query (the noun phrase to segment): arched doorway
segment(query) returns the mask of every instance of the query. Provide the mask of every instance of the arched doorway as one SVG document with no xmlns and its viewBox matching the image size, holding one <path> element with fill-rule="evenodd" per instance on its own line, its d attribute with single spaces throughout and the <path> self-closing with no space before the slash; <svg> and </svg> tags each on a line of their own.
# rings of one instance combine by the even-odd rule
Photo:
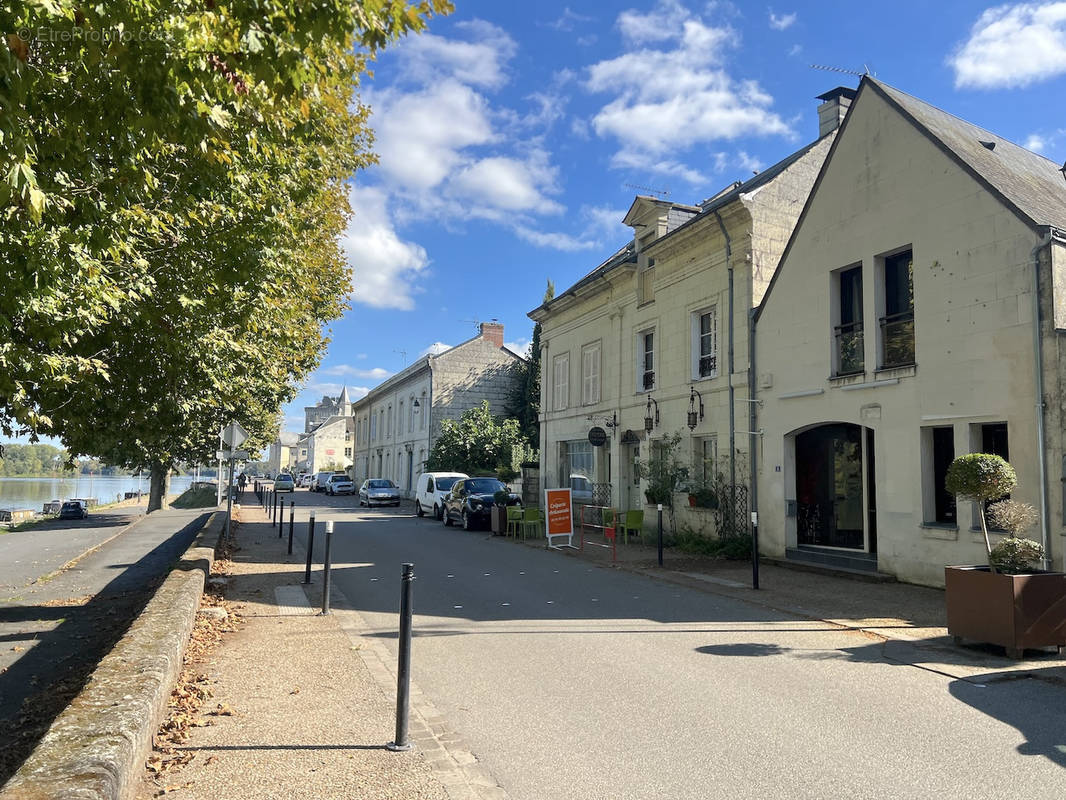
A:
<svg viewBox="0 0 1066 800">
<path fill-rule="evenodd" d="M 805 430 L 795 435 L 795 482 L 796 542 L 801 547 L 826 547 L 876 553 L 876 529 L 873 431 L 851 423 L 829 423 Z"/>
</svg>

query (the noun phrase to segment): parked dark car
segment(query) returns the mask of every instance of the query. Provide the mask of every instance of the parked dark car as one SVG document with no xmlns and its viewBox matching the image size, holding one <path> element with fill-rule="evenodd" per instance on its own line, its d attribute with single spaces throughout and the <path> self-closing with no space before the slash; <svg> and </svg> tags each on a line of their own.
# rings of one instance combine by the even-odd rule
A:
<svg viewBox="0 0 1066 800">
<path fill-rule="evenodd" d="M 359 505 L 370 507 L 375 504 L 382 505 L 388 505 L 400 506 L 400 495 L 399 488 L 389 479 L 367 479 L 362 485 L 359 491 Z"/>
<path fill-rule="evenodd" d="M 87 509 L 79 502 L 64 502 L 61 507 L 59 517 L 61 519 L 85 519 L 88 515 Z"/>
<path fill-rule="evenodd" d="M 455 482 L 450 492 L 445 496 L 442 514 L 443 525 L 450 526 L 454 520 L 460 522 L 465 530 L 471 530 L 477 525 L 488 525 L 490 518 L 491 509 L 494 505 L 494 496 L 497 491 L 508 491 L 507 485 L 494 478 L 467 478 Z M 520 505 L 521 501 L 517 494 L 509 493 L 508 505 Z"/>
</svg>

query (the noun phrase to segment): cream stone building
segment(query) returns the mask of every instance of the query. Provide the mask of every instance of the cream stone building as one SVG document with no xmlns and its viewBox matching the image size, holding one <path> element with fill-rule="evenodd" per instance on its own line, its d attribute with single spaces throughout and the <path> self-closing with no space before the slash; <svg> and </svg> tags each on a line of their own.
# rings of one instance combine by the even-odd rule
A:
<svg viewBox="0 0 1066 800">
<path fill-rule="evenodd" d="M 415 486 L 445 418 L 457 419 L 467 410 L 488 400 L 493 414 L 504 415 L 506 400 L 514 384 L 513 365 L 521 358 L 504 347 L 504 326 L 494 322 L 480 323 L 479 335 L 439 354 L 428 354 L 370 391 L 368 395 L 353 404 L 355 461 L 352 473 L 358 487 L 366 478 L 388 478 L 396 483 L 405 497 L 413 497 Z"/>
<path fill-rule="evenodd" d="M 867 76 L 829 153 L 758 313 L 756 327 L 758 506 L 761 551 L 776 557 L 890 574 L 910 581 L 942 586 L 944 565 L 985 562 L 975 503 L 957 501 L 943 489 L 945 472 L 954 457 L 969 452 L 998 452 L 1017 470 L 1018 486 L 1012 496 L 1041 510 L 1041 523 L 1031 536 L 1045 541 L 1056 567 L 1063 567 L 1063 422 L 1066 307 L 1066 181 L 1059 165 Z"/>
<path fill-rule="evenodd" d="M 312 473 L 331 469 L 346 470 L 353 465 L 354 441 L 354 419 L 350 416 L 333 416 L 318 424 L 306 438 L 307 450 L 306 469 Z"/>
<path fill-rule="evenodd" d="M 543 487 L 571 486 L 576 501 L 628 509 L 646 508 L 645 483 L 639 479 L 636 461 L 646 460 L 670 433 L 681 432 L 683 456 L 695 475 L 722 475 L 736 489 L 736 519 L 747 527 L 748 333 L 752 310 L 761 298 L 855 91 L 843 87 L 821 96 L 819 138 L 748 181 L 733 183 L 699 205 L 685 205 L 638 195 L 623 222 L 634 230 L 634 239 L 572 286 L 528 314 L 542 326 L 541 473 Z M 716 524 L 712 512 L 689 508 L 681 497 L 678 521 L 712 533 Z M 606 434 L 601 445 L 589 440 L 594 427 Z"/>
</svg>

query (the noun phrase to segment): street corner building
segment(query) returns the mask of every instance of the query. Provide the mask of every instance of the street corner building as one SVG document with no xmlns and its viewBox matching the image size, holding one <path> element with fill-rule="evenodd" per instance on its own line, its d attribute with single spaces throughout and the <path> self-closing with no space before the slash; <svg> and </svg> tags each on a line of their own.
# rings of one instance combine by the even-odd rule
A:
<svg viewBox="0 0 1066 800">
<path fill-rule="evenodd" d="M 1019 475 L 1013 498 L 1033 504 L 1042 514 L 1035 538 L 1042 538 L 1055 566 L 1062 568 L 1064 467 L 1063 416 L 1066 313 L 1066 181 L 1059 165 L 872 78 L 866 76 L 830 150 L 756 316 L 753 374 L 757 413 L 758 506 L 762 552 L 782 558 L 893 575 L 912 582 L 943 586 L 944 565 L 985 562 L 976 503 L 957 501 L 944 488 L 946 470 L 955 457 L 969 452 L 994 452 L 1009 460 Z"/>
</svg>

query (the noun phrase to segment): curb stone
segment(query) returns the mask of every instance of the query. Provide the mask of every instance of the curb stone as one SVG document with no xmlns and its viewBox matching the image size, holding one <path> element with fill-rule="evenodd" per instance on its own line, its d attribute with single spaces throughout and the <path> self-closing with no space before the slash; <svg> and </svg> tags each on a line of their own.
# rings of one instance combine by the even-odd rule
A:
<svg viewBox="0 0 1066 800">
<path fill-rule="evenodd" d="M 150 751 L 153 736 L 163 716 L 169 695 L 177 678 L 224 521 L 224 513 L 213 512 L 193 542 L 117 645 L 99 664 L 82 691 L 56 719 L 29 758 L 0 791 L 1 800 L 127 800 L 136 792 L 136 780 Z"/>
</svg>

